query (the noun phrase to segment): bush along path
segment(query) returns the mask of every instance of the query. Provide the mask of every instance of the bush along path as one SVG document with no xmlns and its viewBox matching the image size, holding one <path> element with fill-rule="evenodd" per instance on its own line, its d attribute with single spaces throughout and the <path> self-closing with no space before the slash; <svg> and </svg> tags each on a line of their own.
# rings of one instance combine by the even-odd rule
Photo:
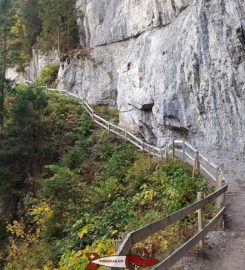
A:
<svg viewBox="0 0 245 270">
<path fill-rule="evenodd" d="M 85 252 L 97 252 L 102 256 L 115 254 L 115 241 L 121 233 L 131 231 L 146 225 L 190 204 L 195 201 L 197 191 L 202 191 L 207 195 L 212 192 L 212 188 L 207 187 L 204 178 L 197 173 L 192 179 L 192 172 L 188 166 L 179 160 L 164 160 L 144 154 L 131 144 L 95 126 L 81 104 L 75 100 L 56 93 L 45 93 L 33 85 L 31 88 L 19 87 L 15 95 L 8 97 L 8 121 L 0 138 L 1 171 L 6 172 L 1 179 L 1 190 L 8 190 L 7 196 L 1 197 L 6 206 L 11 197 L 18 198 L 16 204 L 1 221 L 1 262 L 3 270 L 16 269 L 40 269 L 51 270 L 84 269 L 88 263 Z M 188 238 L 196 229 L 196 214 L 172 225 L 166 230 L 154 235 L 135 247 L 135 252 L 145 257 L 153 256 L 160 259 Z M 215 205 L 205 214 L 210 218 L 214 217 Z M 19 164 L 24 167 L 21 172 L 12 160 L 18 158 Z"/>
<path fill-rule="evenodd" d="M 244 188 L 245 184 L 243 177 L 245 170 L 245 159 L 239 155 L 234 157 L 233 159 L 229 158 L 225 160 L 217 160 L 217 163 L 224 163 L 224 179 L 230 180 L 229 190 L 226 202 L 228 206 L 225 225 L 226 231 L 211 232 L 207 237 L 207 244 L 201 257 L 196 258 L 190 257 L 188 262 L 188 257 L 184 262 L 180 268 L 189 269 L 216 269 L 218 268 L 226 270 L 234 268 L 235 269 L 244 269 L 245 258 L 244 254 L 245 250 L 245 228 L 244 224 L 245 216 L 245 195 Z M 208 174 L 207 176 L 207 171 L 210 172 L 209 169 L 202 172 L 209 178 L 214 179 L 214 173 Z M 158 153 L 155 154 L 162 157 L 164 152 L 166 153 L 169 149 L 165 147 L 165 152 L 162 148 Z M 144 145 L 135 145 L 146 152 Z M 91 109 L 90 113 L 94 113 Z M 204 164 L 204 168 L 208 168 Z M 77 98 L 74 94 L 73 97 Z M 225 256 L 221 255 L 225 253 Z M 174 150 L 172 152 L 173 155 Z"/>
<path fill-rule="evenodd" d="M 184 141 L 174 141 L 170 144 L 165 146 L 165 152 L 166 158 L 170 152 L 173 158 L 178 156 L 188 162 L 193 162 L 193 171 L 192 176 L 194 177 L 196 171 L 198 172 L 202 171 L 210 179 L 216 181 L 217 188 L 217 192 L 215 192 L 208 198 L 201 199 L 202 207 L 211 202 L 218 197 L 221 196 L 218 200 L 218 205 L 221 209 L 215 218 L 204 227 L 202 213 L 203 209 L 197 212 L 200 214 L 198 224 L 199 233 L 194 236 L 177 250 L 169 257 L 153 269 L 164 269 L 171 267 L 176 262 L 196 244 L 201 237 L 205 236 L 219 220 L 223 215 L 225 210 L 224 203 L 224 194 L 227 189 L 227 184 L 222 188 L 223 180 L 225 182 L 223 175 L 220 169 L 201 154 L 189 144 Z M 66 91 L 60 91 L 79 100 L 85 106 L 86 110 L 96 124 L 108 130 L 108 132 L 112 132 L 121 137 L 123 137 L 132 143 L 140 149 L 149 153 L 150 154 L 163 158 L 163 150 L 145 143 L 145 142 L 139 139 L 127 131 L 122 129 L 119 127 L 112 124 L 94 113 L 92 108 L 88 105 L 86 101 L 73 94 Z M 147 226 L 138 231 L 133 232 L 128 235 L 119 248 L 118 253 L 120 255 L 127 255 L 133 247 L 132 243 L 136 244 L 145 238 L 154 234 L 160 230 L 166 228 L 166 226 L 159 227 L 160 223 L 171 225 L 174 222 L 166 222 L 164 218 L 163 220 L 150 224 L 151 233 L 144 233 L 149 230 Z M 189 214 L 191 214 L 196 209 L 194 205 L 187 209 L 168 217 L 166 220 L 180 220 Z M 139 240 L 135 241 L 135 236 Z"/>
</svg>

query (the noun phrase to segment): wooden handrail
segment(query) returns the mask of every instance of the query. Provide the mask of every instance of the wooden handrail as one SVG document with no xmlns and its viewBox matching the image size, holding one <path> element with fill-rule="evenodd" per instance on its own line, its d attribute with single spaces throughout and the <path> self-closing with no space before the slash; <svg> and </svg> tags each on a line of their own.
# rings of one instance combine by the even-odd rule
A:
<svg viewBox="0 0 245 270">
<path fill-rule="evenodd" d="M 192 248 L 203 238 L 204 238 L 214 225 L 218 223 L 218 222 L 223 216 L 225 212 L 226 208 L 224 206 L 218 213 L 201 231 L 197 233 L 186 242 L 174 252 L 170 255 L 164 260 L 157 265 L 152 268 L 152 270 L 165 270 L 170 268 L 171 267 L 179 260 Z"/>
<path fill-rule="evenodd" d="M 201 154 L 200 153 L 200 158 L 207 162 L 207 163 L 215 169 L 219 168 L 216 166 L 218 165 L 216 165 L 209 160 Z"/>
<path fill-rule="evenodd" d="M 58 91 L 72 97 L 77 99 L 82 102 L 87 112 L 93 119 L 95 123 L 106 129 L 109 127 L 110 131 L 121 137 L 125 137 L 119 132 L 123 132 L 125 136 L 126 134 L 126 139 L 143 151 L 148 152 L 153 155 L 160 157 L 162 157 L 162 153 L 170 148 L 173 142 L 168 144 L 161 148 L 151 145 L 147 143 L 128 131 L 104 119 L 98 115 L 94 113 L 93 109 L 90 106 L 84 99 L 72 93 L 65 90 L 51 89 L 47 90 L 54 91 Z M 195 161 L 195 156 L 188 153 L 188 149 L 193 152 L 198 151 L 193 146 L 184 140 L 174 140 L 174 145 L 181 147 L 186 150 L 182 151 L 173 146 L 174 151 L 178 151 L 183 153 L 183 159 L 185 156 Z M 211 179 L 215 181 L 215 176 L 210 172 L 208 168 L 205 167 L 205 164 L 202 164 L 202 160 L 215 169 L 219 167 L 217 166 L 201 154 L 199 154 L 200 159 L 201 167 L 211 178 Z M 173 152 L 173 156 L 175 154 L 171 149 L 168 153 Z"/>
<path fill-rule="evenodd" d="M 227 191 L 228 185 L 226 185 L 222 187 L 222 188 L 201 200 L 190 205 L 177 211 L 176 212 L 150 224 L 142 228 L 137 230 L 130 233 L 128 238 L 124 240 L 119 251 L 119 255 L 127 255 L 130 250 L 133 246 L 135 244 L 143 240 L 151 235 L 156 233 L 177 221 L 182 219 L 188 215 L 194 212 L 210 203 L 216 199 Z"/>
<path fill-rule="evenodd" d="M 185 141 L 185 145 L 193 151 L 196 152 L 198 150 L 192 146 L 192 145 Z"/>
<path fill-rule="evenodd" d="M 141 150 L 149 153 L 155 156 L 162 157 L 163 151 L 167 153 L 172 153 L 174 159 L 177 152 L 182 153 L 180 158 L 184 159 L 187 157 L 194 162 L 193 167 L 193 171 L 197 170 L 203 170 L 212 180 L 216 181 L 216 175 L 214 176 L 210 171 L 210 167 L 218 172 L 219 167 L 214 164 L 201 154 L 194 147 L 184 140 L 174 140 L 170 143 L 167 143 L 164 147 L 160 148 L 147 143 L 128 131 L 119 126 L 115 125 L 96 114 L 86 101 L 73 93 L 70 93 L 64 90 L 56 90 L 79 100 L 83 104 L 85 109 L 95 123 L 113 133 L 126 139 Z M 227 183 L 222 187 L 223 176 L 221 170 L 218 179 L 219 189 L 203 199 L 183 208 L 172 214 L 139 229 L 129 233 L 123 241 L 118 250 L 118 255 L 124 256 L 129 254 L 130 251 L 135 244 L 156 233 L 175 222 L 200 209 L 220 197 L 224 195 L 228 188 L 228 184 Z M 215 217 L 199 232 L 186 242 L 178 249 L 164 260 L 151 269 L 154 270 L 164 270 L 170 267 L 181 258 L 195 245 L 209 232 L 213 225 L 217 223 L 220 218 L 224 215 L 225 207 L 223 207 Z M 205 167 L 208 163 L 209 168 Z M 50 89 L 51 91 L 55 91 L 55 89 Z"/>
</svg>

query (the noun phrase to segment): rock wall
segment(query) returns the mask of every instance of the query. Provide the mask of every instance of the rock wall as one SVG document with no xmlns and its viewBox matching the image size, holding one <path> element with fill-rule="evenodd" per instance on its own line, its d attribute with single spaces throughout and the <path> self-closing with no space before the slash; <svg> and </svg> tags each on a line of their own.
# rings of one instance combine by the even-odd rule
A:
<svg viewBox="0 0 245 270">
<path fill-rule="evenodd" d="M 25 77 L 23 73 L 18 72 L 18 68 L 16 67 L 11 67 L 6 70 L 6 77 L 8 80 L 16 82 L 18 84 L 24 84 L 25 82 Z"/>
<path fill-rule="evenodd" d="M 47 54 L 45 54 L 41 53 L 35 46 L 32 49 L 32 57 L 30 63 L 30 65 L 27 69 L 26 67 L 25 77 L 27 81 L 35 82 L 38 78 L 40 75 L 43 68 L 49 64 L 59 64 L 60 62 L 58 52 L 55 50 L 51 51 Z"/>
<path fill-rule="evenodd" d="M 79 21 L 79 27 L 82 35 L 80 36 L 81 43 L 88 47 L 94 47 L 124 40 L 128 38 L 135 37 L 148 30 L 158 27 L 165 26 L 171 23 L 181 11 L 188 6 L 188 0 L 146 0 L 142 1 L 134 0 L 122 0 L 124 1 L 112 0 L 91 1 L 77 0 L 77 7 L 81 12 L 82 15 Z"/>
<path fill-rule="evenodd" d="M 103 104 L 116 105 L 120 112 L 120 124 L 130 130 L 144 134 L 147 140 L 162 145 L 170 137 L 184 137 L 203 150 L 223 150 L 245 152 L 245 0 L 146 0 L 142 1 L 134 0 L 95 0 L 91 1 L 77 0 L 77 6 L 80 10 L 80 17 L 78 21 L 81 46 L 91 48 L 88 53 L 80 57 L 69 58 L 63 63 L 59 73 L 60 88 L 64 88 L 77 93 L 93 104 Z"/>
</svg>

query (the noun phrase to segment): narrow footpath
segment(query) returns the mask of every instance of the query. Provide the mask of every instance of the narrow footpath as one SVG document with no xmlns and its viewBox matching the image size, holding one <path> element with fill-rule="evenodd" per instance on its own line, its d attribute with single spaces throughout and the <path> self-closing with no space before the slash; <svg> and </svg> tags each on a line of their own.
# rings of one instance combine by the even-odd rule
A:
<svg viewBox="0 0 245 270">
<path fill-rule="evenodd" d="M 205 250 L 204 254 L 198 255 L 190 254 L 186 257 L 173 269 L 194 270 L 245 270 L 245 158 L 243 157 L 228 160 L 223 163 L 224 167 L 224 176 L 229 182 L 229 189 L 226 196 L 227 208 L 226 227 L 225 231 L 219 231 L 211 232 L 205 239 Z"/>
</svg>

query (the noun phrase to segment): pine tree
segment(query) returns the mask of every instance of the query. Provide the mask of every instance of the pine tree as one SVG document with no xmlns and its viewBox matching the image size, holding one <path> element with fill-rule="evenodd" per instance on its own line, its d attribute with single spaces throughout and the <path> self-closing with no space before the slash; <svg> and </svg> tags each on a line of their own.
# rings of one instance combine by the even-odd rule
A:
<svg viewBox="0 0 245 270">
<path fill-rule="evenodd" d="M 17 212 L 17 206 L 22 196 L 27 184 L 27 179 L 33 175 L 37 175 L 42 169 L 43 164 L 49 159 L 51 148 L 47 143 L 48 137 L 48 129 L 42 120 L 47 104 L 47 99 L 44 93 L 39 89 L 31 88 L 18 92 L 12 109 L 10 115 L 11 122 L 3 128 L 0 137 L 0 193 L 2 213 L 1 218 L 11 219 Z"/>
<path fill-rule="evenodd" d="M 41 32 L 42 27 L 42 23 L 39 17 L 37 0 L 20 0 L 14 5 L 15 13 L 15 23 L 11 29 L 12 33 L 14 33 L 16 37 L 12 45 L 15 46 L 15 50 L 16 54 L 15 59 L 17 60 L 16 63 L 18 66 L 23 67 L 24 64 L 28 63 L 30 59 L 31 51 L 32 46 L 36 43 L 39 36 Z"/>
<path fill-rule="evenodd" d="M 39 6 L 39 16 L 42 21 L 43 26 L 41 36 L 41 46 L 44 51 L 47 51 L 54 48 L 58 49 L 59 52 L 67 51 L 76 47 L 78 43 L 78 34 L 76 21 L 76 17 L 75 0 L 62 0 L 64 1 L 56 0 L 38 0 Z"/>
<path fill-rule="evenodd" d="M 10 17 L 11 9 L 11 1 L 9 0 L 0 0 L 0 126 L 3 126 L 4 122 L 4 100 L 6 77 L 6 71 L 8 63 L 8 40 L 10 35 L 11 21 L 11 15 Z"/>
</svg>

